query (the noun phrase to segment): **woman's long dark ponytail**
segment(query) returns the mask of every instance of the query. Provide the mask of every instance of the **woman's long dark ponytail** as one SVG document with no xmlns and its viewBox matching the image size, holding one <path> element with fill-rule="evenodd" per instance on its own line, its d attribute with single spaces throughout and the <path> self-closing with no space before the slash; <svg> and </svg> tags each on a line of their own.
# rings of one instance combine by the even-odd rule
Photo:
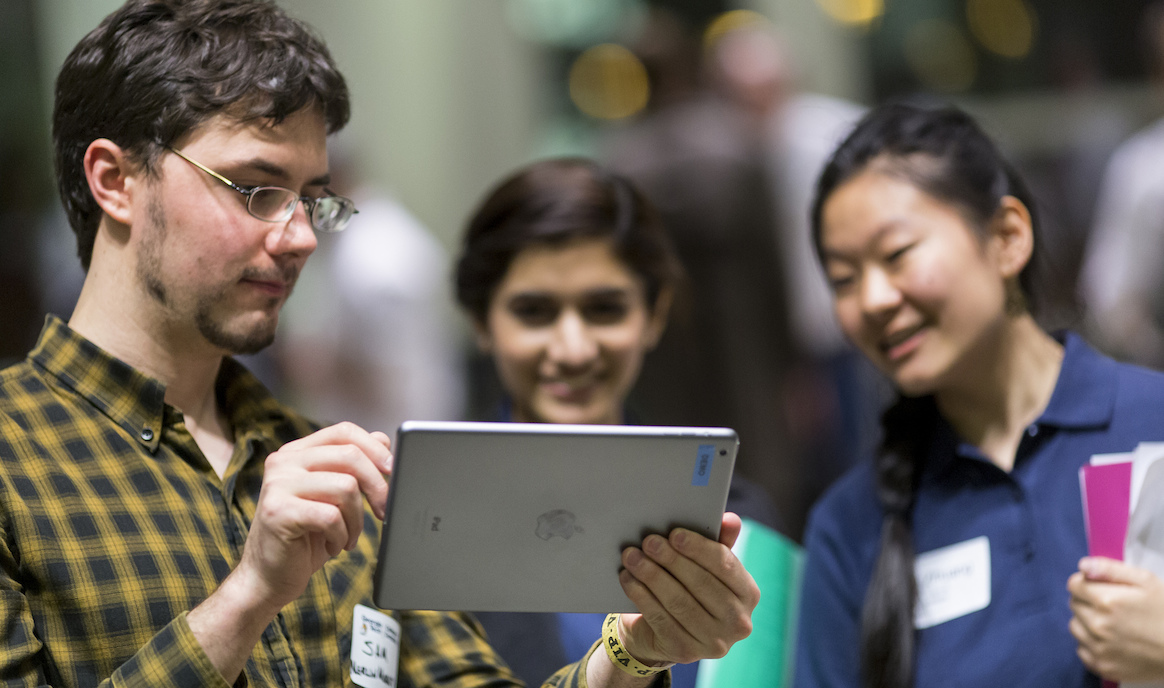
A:
<svg viewBox="0 0 1164 688">
<path fill-rule="evenodd" d="M 821 226 L 824 204 L 837 188 L 874 164 L 882 172 L 904 178 L 925 193 L 960 210 L 970 226 L 984 235 L 1004 196 L 1016 197 L 1030 211 L 1037 254 L 1039 227 L 1034 200 L 1026 186 L 971 117 L 954 108 L 927 108 L 904 104 L 888 104 L 870 111 L 837 149 L 819 178 L 811 216 L 817 251 L 822 257 Z M 864 688 L 907 688 L 913 684 L 915 645 L 914 612 L 917 594 L 911 519 L 918 482 L 940 416 L 932 396 L 912 398 L 901 397 L 882 417 L 883 439 L 876 458 L 876 492 L 884 512 L 879 554 L 865 599 L 861 624 L 861 671 Z M 1032 259 L 1019 276 L 1018 308 L 1027 308 L 1034 303 L 1032 296 L 1037 260 Z"/>
<path fill-rule="evenodd" d="M 914 632 L 913 620 L 916 592 L 911 514 L 918 479 L 937 421 L 937 408 L 931 396 L 917 398 L 901 397 L 882 415 L 883 439 L 876 457 L 876 491 L 884 512 L 881 529 L 880 552 L 866 595 L 862 616 L 861 639 L 861 659 L 863 682 L 866 688 L 904 688 L 913 684 Z"/>
</svg>

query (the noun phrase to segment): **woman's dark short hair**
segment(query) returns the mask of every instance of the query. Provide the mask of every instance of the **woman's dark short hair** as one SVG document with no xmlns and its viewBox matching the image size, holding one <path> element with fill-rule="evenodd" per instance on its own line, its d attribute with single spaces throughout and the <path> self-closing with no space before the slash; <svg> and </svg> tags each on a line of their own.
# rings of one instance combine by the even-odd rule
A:
<svg viewBox="0 0 1164 688">
<path fill-rule="evenodd" d="M 874 164 L 879 170 L 906 180 L 927 194 L 957 209 L 974 229 L 983 233 L 998 210 L 1003 196 L 1013 196 L 1025 205 L 1031 215 L 1036 251 L 1039 247 L 1039 221 L 1034 198 L 1023 180 L 1001 155 L 992 141 L 969 115 L 953 107 L 933 108 L 901 103 L 892 103 L 875 108 L 864 117 L 833 154 L 819 178 L 811 214 L 814 241 L 820 256 L 822 214 L 825 203 L 836 189 Z M 1033 303 L 1033 289 L 1037 260 L 1033 257 L 1018 278 L 1028 304 Z"/>
<path fill-rule="evenodd" d="M 676 288 L 683 275 L 676 253 L 653 207 L 629 181 L 582 157 L 542 160 L 520 170 L 500 183 L 484 200 L 469 221 L 456 267 L 455 285 L 458 302 L 479 322 L 485 322 L 493 295 L 518 253 L 532 246 L 561 246 L 581 238 L 610 239 L 617 256 L 644 282 L 648 308 L 654 308 L 662 291 Z"/>
<path fill-rule="evenodd" d="M 56 171 L 61 198 L 78 241 L 78 253 L 84 267 L 88 269 L 101 211 L 90 192 L 83 169 L 83 154 L 93 140 L 106 137 L 122 148 L 149 174 L 155 173 L 155 163 L 163 149 L 216 114 L 225 113 L 241 121 L 265 120 L 275 123 L 311 104 L 322 111 L 329 134 L 345 126 L 350 113 L 348 89 L 323 42 L 304 24 L 288 16 L 272 2 L 261 0 L 129 0 L 78 43 L 64 63 L 56 82 L 53 127 Z"/>
</svg>

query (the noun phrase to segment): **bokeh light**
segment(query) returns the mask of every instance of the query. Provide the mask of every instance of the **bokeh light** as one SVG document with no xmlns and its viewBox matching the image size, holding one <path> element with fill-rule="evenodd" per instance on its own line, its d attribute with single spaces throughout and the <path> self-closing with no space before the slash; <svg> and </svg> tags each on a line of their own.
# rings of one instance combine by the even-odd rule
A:
<svg viewBox="0 0 1164 688">
<path fill-rule="evenodd" d="M 941 92 L 952 93 L 966 91 L 972 86 L 977 75 L 978 64 L 974 49 L 964 32 L 950 21 L 939 19 L 928 19 L 913 25 L 906 34 L 904 49 L 907 62 L 921 83 L 928 88 Z"/>
<path fill-rule="evenodd" d="M 703 39 L 704 48 L 709 50 L 713 48 L 720 38 L 731 32 L 742 29 L 761 28 L 770 26 L 771 22 L 763 15 L 757 12 L 749 10 L 731 10 L 718 16 L 711 21 L 704 32 Z"/>
<path fill-rule="evenodd" d="M 608 120 L 623 119 L 644 109 L 649 99 L 649 87 L 646 69 L 640 60 L 628 49 L 616 44 L 601 44 L 584 51 L 572 65 L 569 75 L 569 91 L 571 99 L 580 110 L 591 117 Z"/>
<path fill-rule="evenodd" d="M 1014 59 L 1022 58 L 1029 54 L 1034 43 L 1037 21 L 1033 9 L 1023 0 L 968 0 L 966 8 L 969 27 L 974 38 L 986 49 L 1001 56 Z"/>
<path fill-rule="evenodd" d="M 567 48 L 581 48 L 602 41 L 610 40 L 621 32 L 642 22 L 645 12 L 643 0 L 509 0 L 506 7 L 508 21 L 518 34 L 530 41 Z"/>
<path fill-rule="evenodd" d="M 884 0 L 816 0 L 817 4 L 833 19 L 844 24 L 862 26 L 867 25 L 884 14 Z"/>
</svg>

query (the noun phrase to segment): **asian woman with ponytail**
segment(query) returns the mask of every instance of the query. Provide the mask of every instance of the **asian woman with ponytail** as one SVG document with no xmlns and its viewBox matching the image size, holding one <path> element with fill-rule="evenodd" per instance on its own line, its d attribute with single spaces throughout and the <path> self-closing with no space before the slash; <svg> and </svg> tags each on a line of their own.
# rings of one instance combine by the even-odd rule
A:
<svg viewBox="0 0 1164 688">
<path fill-rule="evenodd" d="M 1039 226 L 1035 204 L 1024 184 L 972 119 L 960 111 L 894 104 L 872 110 L 839 147 L 820 177 L 812 218 L 818 252 L 832 288 L 835 310 L 845 335 L 892 381 L 900 397 L 883 415 L 883 440 L 874 458 L 845 475 L 816 505 L 809 519 L 795 682 L 799 687 L 902 688 L 913 686 L 1099 686 L 1076 654 L 1066 583 L 1087 551 L 1077 470 L 1094 454 L 1131 451 L 1139 442 L 1164 439 L 1164 376 L 1103 357 L 1072 333 L 1053 335 L 1041 330 L 1031 312 Z"/>
</svg>

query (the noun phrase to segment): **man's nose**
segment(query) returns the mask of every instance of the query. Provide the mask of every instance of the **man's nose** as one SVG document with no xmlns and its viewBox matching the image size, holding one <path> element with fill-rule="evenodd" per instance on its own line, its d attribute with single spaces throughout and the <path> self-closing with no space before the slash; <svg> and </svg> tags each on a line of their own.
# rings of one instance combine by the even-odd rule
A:
<svg viewBox="0 0 1164 688">
<path fill-rule="evenodd" d="M 300 199 L 296 204 L 295 209 L 290 217 L 284 222 L 275 223 L 267 238 L 268 250 L 273 254 L 291 253 L 306 256 L 311 254 L 318 245 L 316 234 L 307 215 L 306 204 Z"/>
</svg>

